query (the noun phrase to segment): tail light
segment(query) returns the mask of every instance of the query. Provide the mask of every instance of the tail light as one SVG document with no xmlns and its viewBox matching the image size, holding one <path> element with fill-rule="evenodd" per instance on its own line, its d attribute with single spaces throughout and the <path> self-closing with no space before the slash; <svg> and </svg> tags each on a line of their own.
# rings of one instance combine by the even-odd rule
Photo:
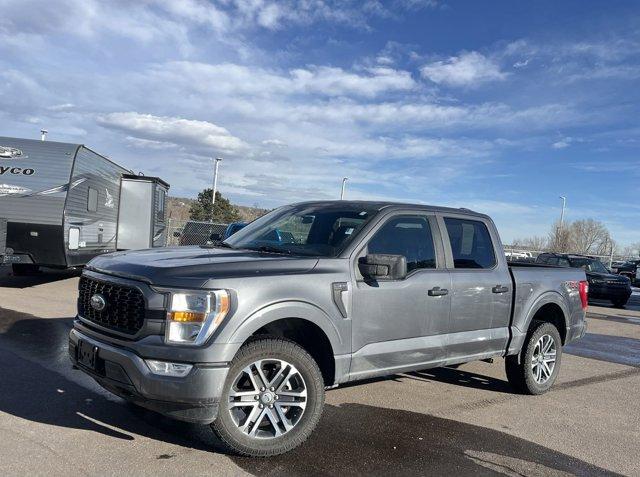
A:
<svg viewBox="0 0 640 477">
<path fill-rule="evenodd" d="M 579 293 L 581 301 L 582 309 L 586 310 L 588 303 L 588 296 L 589 286 L 587 281 L 580 281 L 579 284 Z"/>
</svg>

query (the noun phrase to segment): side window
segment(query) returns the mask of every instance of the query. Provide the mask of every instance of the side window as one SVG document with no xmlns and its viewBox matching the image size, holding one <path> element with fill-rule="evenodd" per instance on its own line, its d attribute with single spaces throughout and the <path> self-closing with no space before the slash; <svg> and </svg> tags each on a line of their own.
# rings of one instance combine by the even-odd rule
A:
<svg viewBox="0 0 640 477">
<path fill-rule="evenodd" d="M 98 192 L 96 189 L 89 187 L 88 189 L 87 210 L 90 212 L 96 212 L 98 207 Z"/>
<path fill-rule="evenodd" d="M 436 268 L 435 250 L 429 222 L 426 217 L 412 216 L 394 217 L 381 227 L 368 243 L 368 254 L 383 254 L 402 255 L 406 257 L 408 273 L 417 269 Z"/>
<path fill-rule="evenodd" d="M 473 220 L 453 218 L 444 218 L 448 234 L 454 261 L 454 268 L 481 269 L 492 268 L 496 263 L 496 259 L 490 235 L 486 225 L 482 222 Z"/>
</svg>

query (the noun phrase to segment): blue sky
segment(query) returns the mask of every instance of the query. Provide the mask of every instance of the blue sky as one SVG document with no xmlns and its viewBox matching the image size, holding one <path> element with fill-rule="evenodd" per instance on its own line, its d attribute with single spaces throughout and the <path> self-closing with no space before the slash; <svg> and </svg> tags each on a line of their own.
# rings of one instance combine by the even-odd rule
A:
<svg viewBox="0 0 640 477">
<path fill-rule="evenodd" d="M 50 140 L 81 142 L 135 170 L 163 177 L 172 184 L 172 195 L 193 196 L 211 182 L 211 156 L 223 156 L 219 188 L 236 203 L 272 207 L 297 200 L 337 198 L 342 176 L 349 176 L 347 198 L 411 201 L 466 207 L 492 214 L 506 242 L 531 235 L 545 235 L 560 213 L 560 194 L 568 197 L 567 219 L 592 218 L 603 221 L 621 245 L 640 241 L 640 4 L 632 1 L 568 2 L 397 0 L 380 1 L 160 0 L 121 1 L 77 0 L 0 0 L 0 135 L 38 138 L 40 127 L 48 128 Z"/>
</svg>

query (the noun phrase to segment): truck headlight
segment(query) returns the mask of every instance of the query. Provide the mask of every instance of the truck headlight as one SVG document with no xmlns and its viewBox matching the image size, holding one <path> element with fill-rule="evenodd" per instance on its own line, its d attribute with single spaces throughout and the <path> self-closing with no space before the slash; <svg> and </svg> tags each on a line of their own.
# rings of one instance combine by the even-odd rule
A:
<svg viewBox="0 0 640 477">
<path fill-rule="evenodd" d="M 170 291 L 165 336 L 165 341 L 169 343 L 195 345 L 200 345 L 204 344 L 226 317 L 230 307 L 229 293 L 225 290 L 216 290 L 208 292 L 188 291 Z"/>
</svg>

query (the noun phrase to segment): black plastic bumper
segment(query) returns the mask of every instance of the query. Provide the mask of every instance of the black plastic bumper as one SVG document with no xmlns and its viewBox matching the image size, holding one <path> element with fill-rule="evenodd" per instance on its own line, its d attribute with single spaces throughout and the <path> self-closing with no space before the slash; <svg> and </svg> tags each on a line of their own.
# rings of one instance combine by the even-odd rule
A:
<svg viewBox="0 0 640 477">
<path fill-rule="evenodd" d="M 210 423 L 217 417 L 218 405 L 223 386 L 228 370 L 226 366 L 196 364 L 189 374 L 183 378 L 163 376 L 152 373 L 144 360 L 132 351 L 114 346 L 84 335 L 74 329 L 69 334 L 69 353 L 71 361 L 81 370 L 92 377 L 107 390 L 129 401 L 172 418 L 189 422 L 202 423 Z M 77 351 L 77 344 L 80 339 L 98 348 L 95 364 L 91 370 L 78 362 Z"/>
</svg>

